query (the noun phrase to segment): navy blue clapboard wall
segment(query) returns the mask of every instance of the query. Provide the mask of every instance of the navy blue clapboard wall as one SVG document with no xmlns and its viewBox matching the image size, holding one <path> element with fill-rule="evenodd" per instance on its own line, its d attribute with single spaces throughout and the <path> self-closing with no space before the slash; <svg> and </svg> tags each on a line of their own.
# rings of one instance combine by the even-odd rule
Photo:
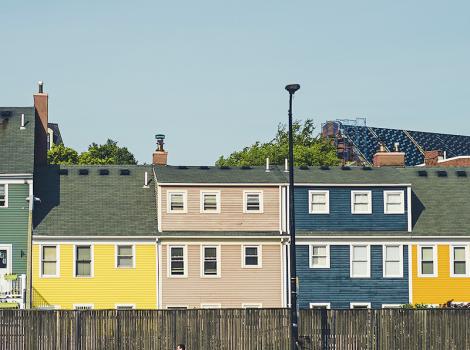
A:
<svg viewBox="0 0 470 350">
<path fill-rule="evenodd" d="M 297 230 L 322 231 L 407 231 L 408 227 L 407 212 L 408 208 L 406 187 L 375 187 L 371 188 L 363 187 L 311 187 L 297 186 L 295 189 L 295 217 Z M 372 193 L 372 214 L 351 214 L 351 190 L 370 190 Z M 309 214 L 308 190 L 329 190 L 329 204 L 330 214 Z M 384 191 L 389 190 L 403 190 L 405 201 L 405 214 L 384 214 Z"/>
<path fill-rule="evenodd" d="M 297 272 L 299 280 L 299 295 L 298 300 L 300 308 L 309 308 L 309 303 L 331 303 L 331 308 L 349 308 L 351 302 L 370 302 L 372 308 L 381 308 L 383 304 L 407 304 L 409 300 L 408 279 L 408 247 L 403 245 L 403 278 L 383 278 L 383 256 L 382 245 L 371 245 L 371 278 L 350 278 L 350 245 L 330 245 L 330 268 L 320 269 L 313 269 L 309 267 L 309 245 L 298 245 L 297 250 Z"/>
</svg>

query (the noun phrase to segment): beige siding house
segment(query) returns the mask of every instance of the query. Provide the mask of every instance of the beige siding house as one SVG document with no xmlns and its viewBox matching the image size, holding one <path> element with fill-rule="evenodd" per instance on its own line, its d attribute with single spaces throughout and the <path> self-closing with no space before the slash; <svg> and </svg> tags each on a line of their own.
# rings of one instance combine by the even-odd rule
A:
<svg viewBox="0 0 470 350">
<path fill-rule="evenodd" d="M 241 168 L 155 166 L 158 220 L 158 299 L 160 308 L 234 308 L 279 307 L 286 306 L 286 261 L 284 252 L 288 241 L 285 232 L 285 209 L 282 204 L 286 194 L 286 182 L 281 172 L 269 171 L 261 167 Z"/>
</svg>

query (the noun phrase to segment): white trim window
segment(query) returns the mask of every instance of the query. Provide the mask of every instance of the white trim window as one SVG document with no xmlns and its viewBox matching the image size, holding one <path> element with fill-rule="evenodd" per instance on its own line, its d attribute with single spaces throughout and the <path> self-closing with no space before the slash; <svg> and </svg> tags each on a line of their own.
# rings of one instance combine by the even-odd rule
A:
<svg viewBox="0 0 470 350">
<path fill-rule="evenodd" d="M 119 311 L 134 310 L 135 308 L 135 304 L 115 304 L 115 309 Z"/>
<path fill-rule="evenodd" d="M 245 245 L 243 246 L 242 247 L 242 267 L 245 268 L 261 268 L 262 266 L 262 253 L 261 246 L 259 245 Z"/>
<path fill-rule="evenodd" d="M 351 214 L 372 214 L 372 191 L 351 191 Z"/>
<path fill-rule="evenodd" d="M 330 268 L 330 248 L 328 244 L 313 244 L 309 246 L 310 268 Z"/>
<path fill-rule="evenodd" d="M 219 309 L 221 308 L 221 304 L 219 303 L 201 303 L 201 309 Z"/>
<path fill-rule="evenodd" d="M 451 277 L 465 277 L 469 276 L 469 258 L 468 247 L 463 245 L 462 246 L 458 245 L 450 245 L 451 269 Z"/>
<path fill-rule="evenodd" d="M 220 246 L 216 245 L 201 245 L 201 277 L 220 277 Z"/>
<path fill-rule="evenodd" d="M 76 310 L 82 311 L 91 310 L 95 307 L 94 306 L 93 304 L 73 304 L 73 309 Z"/>
<path fill-rule="evenodd" d="M 200 212 L 203 213 L 220 213 L 221 209 L 220 198 L 220 191 L 201 191 L 200 194 Z"/>
<path fill-rule="evenodd" d="M 383 245 L 383 278 L 403 278 L 403 245 Z"/>
<path fill-rule="evenodd" d="M 351 302 L 350 304 L 350 308 L 353 309 L 370 309 L 371 307 L 371 303 L 369 302 Z"/>
<path fill-rule="evenodd" d="M 116 268 L 135 268 L 135 246 L 132 244 L 118 244 L 120 245 L 116 245 Z"/>
<path fill-rule="evenodd" d="M 0 208 L 7 208 L 8 206 L 8 184 L 0 184 Z"/>
<path fill-rule="evenodd" d="M 59 277 L 59 247 L 56 245 L 40 245 L 40 257 L 41 277 Z"/>
<path fill-rule="evenodd" d="M 418 246 L 418 277 L 437 277 L 437 247 L 433 245 L 427 246 Z"/>
<path fill-rule="evenodd" d="M 179 278 L 187 276 L 187 250 L 186 246 L 182 245 L 177 245 L 173 246 L 168 246 L 168 277 Z"/>
<path fill-rule="evenodd" d="M 75 277 L 93 277 L 93 250 L 91 245 L 76 245 L 74 249 L 74 273 Z"/>
<path fill-rule="evenodd" d="M 309 190 L 309 213 L 312 214 L 329 214 L 329 191 L 319 190 Z"/>
<path fill-rule="evenodd" d="M 404 214 L 405 212 L 404 191 L 384 191 L 384 213 L 387 214 Z"/>
<path fill-rule="evenodd" d="M 329 309 L 331 308 L 331 304 L 329 303 L 309 303 L 309 308 L 312 309 Z"/>
<path fill-rule="evenodd" d="M 263 213 L 263 191 L 244 191 L 243 202 L 243 212 L 246 213 Z"/>
<path fill-rule="evenodd" d="M 262 303 L 242 303 L 242 308 L 245 309 L 258 309 L 262 308 Z"/>
<path fill-rule="evenodd" d="M 350 250 L 350 278 L 370 278 L 370 245 L 351 245 Z"/>
<path fill-rule="evenodd" d="M 167 212 L 170 213 L 187 213 L 187 191 L 168 191 L 167 194 Z"/>
</svg>

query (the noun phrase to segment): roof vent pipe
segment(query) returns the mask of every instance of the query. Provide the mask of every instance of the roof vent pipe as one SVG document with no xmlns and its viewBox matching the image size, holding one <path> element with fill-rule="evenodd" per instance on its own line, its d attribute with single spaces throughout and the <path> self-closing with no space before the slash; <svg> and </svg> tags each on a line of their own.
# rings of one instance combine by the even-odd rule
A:
<svg viewBox="0 0 470 350">
<path fill-rule="evenodd" d="M 395 152 L 399 152 L 399 143 L 397 142 L 394 143 L 394 148 Z"/>
<path fill-rule="evenodd" d="M 143 188 L 147 188 L 149 187 L 148 184 L 148 174 L 147 170 L 144 174 L 144 184 Z"/>
<path fill-rule="evenodd" d="M 289 168 L 288 165 L 288 160 L 289 159 L 285 158 L 285 167 L 284 172 L 288 172 L 289 171 L 288 168 Z"/>
<path fill-rule="evenodd" d="M 443 151 L 443 156 L 444 160 L 447 159 L 447 151 Z"/>
<path fill-rule="evenodd" d="M 21 114 L 20 130 L 24 130 L 25 128 L 25 118 L 24 114 Z"/>
<path fill-rule="evenodd" d="M 43 83 L 44 82 L 40 81 L 38 83 L 38 92 L 42 94 L 43 92 Z"/>
<path fill-rule="evenodd" d="M 383 143 L 381 142 L 379 146 L 379 152 L 385 152 L 385 147 Z"/>
<path fill-rule="evenodd" d="M 266 161 L 266 172 L 270 172 L 270 168 L 269 159 L 267 156 Z"/>
</svg>

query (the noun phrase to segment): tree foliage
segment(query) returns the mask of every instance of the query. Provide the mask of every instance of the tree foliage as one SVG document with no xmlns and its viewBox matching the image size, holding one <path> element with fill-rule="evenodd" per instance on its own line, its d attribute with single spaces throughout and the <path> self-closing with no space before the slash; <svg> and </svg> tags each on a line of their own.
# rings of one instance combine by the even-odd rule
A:
<svg viewBox="0 0 470 350">
<path fill-rule="evenodd" d="M 134 155 L 125 147 L 119 147 L 115 141 L 108 139 L 106 143 L 100 145 L 95 143 L 93 143 L 89 146 L 87 151 L 82 152 L 80 155 L 74 150 L 72 148 L 61 145 L 54 145 L 48 153 L 48 160 L 49 164 L 64 164 L 68 165 L 72 164 L 91 165 L 100 165 L 113 164 L 117 165 L 132 164 L 137 164 Z"/>
<path fill-rule="evenodd" d="M 311 166 L 327 165 L 331 166 L 340 164 L 340 160 L 337 156 L 335 147 L 324 139 L 314 135 L 315 128 L 312 119 L 308 119 L 303 122 L 297 120 L 293 122 L 294 160 L 294 164 L 298 166 L 304 165 Z M 222 155 L 216 162 L 216 166 L 243 166 L 247 165 L 254 166 L 264 165 L 268 157 L 271 164 L 282 165 L 288 156 L 288 127 L 284 124 L 279 124 L 275 138 L 269 142 L 263 143 L 258 142 L 239 151 L 235 151 L 226 158 Z"/>
</svg>

